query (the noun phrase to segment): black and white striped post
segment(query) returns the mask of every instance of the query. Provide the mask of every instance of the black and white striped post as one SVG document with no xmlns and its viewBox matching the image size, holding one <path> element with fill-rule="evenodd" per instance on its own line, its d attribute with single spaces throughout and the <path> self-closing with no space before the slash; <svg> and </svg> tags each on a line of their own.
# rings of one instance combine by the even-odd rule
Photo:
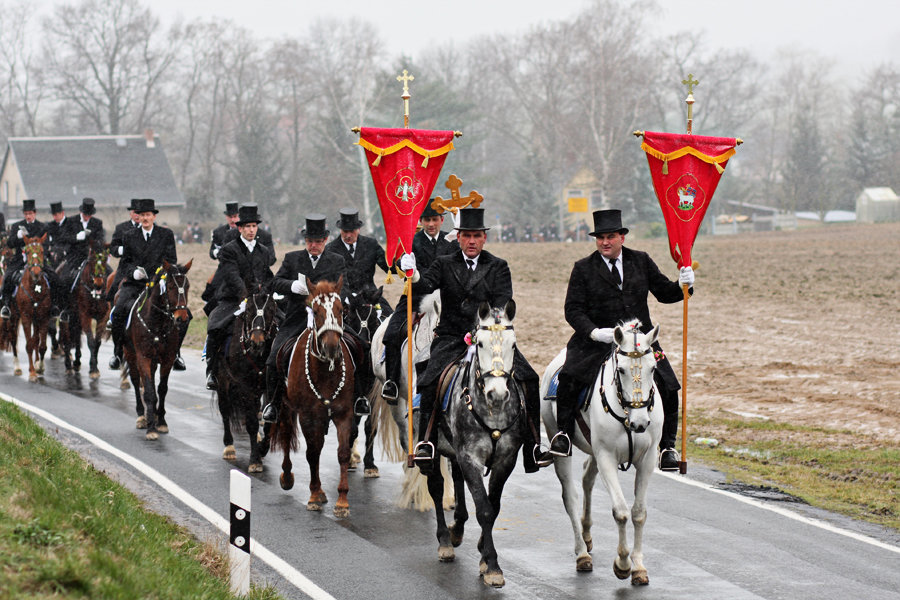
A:
<svg viewBox="0 0 900 600">
<path fill-rule="evenodd" d="M 231 592 L 236 595 L 243 596 L 249 594 L 250 572 L 250 531 L 251 497 L 251 478 L 236 470 L 232 470 L 230 478 L 230 544 L 229 548 Z"/>
</svg>

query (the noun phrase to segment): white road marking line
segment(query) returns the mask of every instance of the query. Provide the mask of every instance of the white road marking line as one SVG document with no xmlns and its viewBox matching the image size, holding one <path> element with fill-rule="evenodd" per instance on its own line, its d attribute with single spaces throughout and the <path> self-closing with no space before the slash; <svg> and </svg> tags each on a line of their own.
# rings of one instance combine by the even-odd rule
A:
<svg viewBox="0 0 900 600">
<path fill-rule="evenodd" d="M 230 522 L 215 511 L 201 502 L 164 475 L 140 460 L 120 450 L 94 435 L 66 422 L 46 411 L 0 392 L 0 398 L 80 436 L 98 448 L 112 455 L 135 468 L 209 522 L 227 536 L 230 529 Z M 251 537 L 251 554 L 258 557 L 301 591 L 314 600 L 335 600 L 335 598 L 319 587 L 281 558 Z"/>
<path fill-rule="evenodd" d="M 883 542 L 872 537 L 835 526 L 823 521 L 811 518 L 781 507 L 775 506 L 725 490 L 720 489 L 705 483 L 689 479 L 680 475 L 661 471 L 657 469 L 656 474 L 684 484 L 700 488 L 708 491 L 726 496 L 746 504 L 770 511 L 802 523 L 863 542 L 896 553 L 900 553 L 900 547 Z"/>
</svg>

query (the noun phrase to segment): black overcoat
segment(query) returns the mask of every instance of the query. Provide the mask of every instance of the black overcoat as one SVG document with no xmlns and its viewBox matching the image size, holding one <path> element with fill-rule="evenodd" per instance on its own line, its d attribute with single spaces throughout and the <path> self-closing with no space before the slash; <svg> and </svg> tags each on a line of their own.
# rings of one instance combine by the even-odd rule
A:
<svg viewBox="0 0 900 600">
<path fill-rule="evenodd" d="M 271 268 L 275 261 L 273 252 L 267 247 L 259 243 L 255 244 L 252 254 L 241 240 L 233 240 L 221 248 L 218 257 L 219 263 L 216 274 L 218 281 L 216 292 L 217 307 L 209 315 L 208 330 L 224 330 L 234 319 L 234 313 L 242 300 L 248 296 L 250 290 L 255 290 L 256 285 L 265 285 L 274 278 Z"/>
<path fill-rule="evenodd" d="M 294 294 L 291 290 L 291 284 L 302 276 L 308 277 L 312 284 L 324 280 L 336 283 L 342 275 L 346 278 L 346 266 L 342 258 L 337 254 L 325 252 L 321 255 L 315 268 L 312 267 L 308 251 L 300 250 L 287 253 L 280 268 L 275 276 L 273 287 L 275 291 L 285 296 L 287 300 L 287 305 L 284 318 L 279 328 L 279 333 L 277 339 L 283 340 L 298 334 L 306 327 L 307 321 L 306 301 L 308 295 Z"/>
<path fill-rule="evenodd" d="M 90 243 L 92 240 L 99 249 L 105 241 L 105 232 L 101 220 L 91 216 L 86 227 L 92 232 L 82 240 L 77 240 L 77 234 L 83 230 L 80 218 L 71 219 L 67 218 L 58 232 L 58 240 L 67 250 L 65 254 L 67 264 L 70 269 L 77 269 L 88 256 Z"/>
<path fill-rule="evenodd" d="M 169 229 L 161 226 L 155 225 L 149 242 L 145 241 L 143 229 L 139 228 L 131 231 L 125 236 L 123 245 L 124 249 L 122 258 L 118 266 L 123 275 L 122 286 L 142 289 L 148 280 L 134 280 L 134 272 L 137 267 L 144 267 L 149 280 L 152 280 L 157 269 L 162 266 L 164 261 L 173 264 L 177 264 L 177 250 L 174 233 Z"/>
<path fill-rule="evenodd" d="M 36 220 L 30 223 L 23 219 L 14 223 L 10 226 L 9 233 L 6 242 L 8 247 L 17 250 L 9 260 L 7 271 L 13 271 L 24 268 L 25 260 L 22 254 L 26 242 L 18 237 L 18 231 L 21 226 L 25 227 L 27 231 L 27 237 L 39 237 L 47 232 L 47 225 L 40 221 Z M 45 253 L 45 261 L 47 257 Z"/>
<path fill-rule="evenodd" d="M 112 256 L 121 258 L 124 251 L 124 239 L 126 234 L 133 230 L 140 229 L 140 223 L 136 223 L 130 219 L 116 225 L 110 241 L 110 253 Z M 116 279 L 118 282 L 119 278 L 117 275 Z M 118 249 L 122 247 L 122 251 Z"/>
<path fill-rule="evenodd" d="M 364 291 L 376 289 L 374 282 L 375 269 L 376 265 L 384 272 L 388 272 L 388 265 L 385 256 L 385 252 L 376 239 L 359 234 L 356 244 L 354 255 L 352 258 L 340 236 L 325 245 L 325 253 L 334 253 L 341 257 L 346 264 L 347 280 L 342 291 L 342 295 L 346 296 L 352 293 L 360 294 Z"/>
<path fill-rule="evenodd" d="M 683 292 L 679 283 L 670 280 L 660 272 L 657 266 L 647 253 L 622 247 L 623 289 L 619 289 L 601 254 L 597 251 L 575 263 L 569 281 L 565 303 L 565 318 L 575 331 L 568 341 L 566 361 L 561 372 L 586 385 L 591 384 L 611 349 L 611 345 L 592 341 L 589 335 L 594 328 L 612 328 L 622 322 L 635 318 L 641 321 L 644 334 L 653 328 L 646 299 L 651 292 L 660 303 L 675 303 L 683 300 Z M 657 371 L 669 390 L 677 391 L 680 387 L 668 359 L 658 362 Z M 662 350 L 657 342 L 653 348 Z"/>
</svg>

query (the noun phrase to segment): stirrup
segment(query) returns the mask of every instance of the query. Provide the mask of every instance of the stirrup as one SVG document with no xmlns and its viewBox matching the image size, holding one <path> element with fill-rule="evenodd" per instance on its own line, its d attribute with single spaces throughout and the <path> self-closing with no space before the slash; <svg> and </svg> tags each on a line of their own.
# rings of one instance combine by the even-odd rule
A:
<svg viewBox="0 0 900 600">
<path fill-rule="evenodd" d="M 62 311 L 61 311 L 58 318 L 60 323 L 68 323 L 70 319 L 68 310 L 64 310 Z"/>
<path fill-rule="evenodd" d="M 263 408 L 262 413 L 262 418 L 265 423 L 273 424 L 277 422 L 278 418 L 278 409 L 271 402 L 266 404 Z"/>
<path fill-rule="evenodd" d="M 563 457 L 571 456 L 572 452 L 572 447 L 571 440 L 566 432 L 562 431 L 558 431 L 553 437 L 550 444 L 550 454 Z M 560 449 L 554 449 L 554 445 L 558 438 L 561 443 L 565 443 L 567 449 L 564 451 Z"/>
<path fill-rule="evenodd" d="M 381 393 L 382 397 L 391 405 L 396 405 L 399 395 L 399 389 L 397 384 L 391 379 L 387 379 L 382 386 Z"/>
<path fill-rule="evenodd" d="M 0 310 L 0 318 L 5 319 L 9 319 L 10 317 L 10 310 L 8 306 L 3 306 Z"/>
<path fill-rule="evenodd" d="M 356 398 L 354 405 L 354 414 L 357 416 L 362 416 L 369 415 L 371 411 L 370 410 L 369 404 L 366 398 L 362 396 Z"/>
<path fill-rule="evenodd" d="M 543 468 L 552 465 L 554 462 L 553 454 L 549 450 L 545 450 L 539 442 L 533 445 L 532 451 L 533 459 L 538 468 Z"/>
<path fill-rule="evenodd" d="M 211 371 L 207 376 L 206 385 L 206 390 L 217 391 L 218 387 L 217 379 Z"/>
<path fill-rule="evenodd" d="M 414 462 L 430 463 L 434 460 L 435 454 L 435 447 L 433 443 L 427 440 L 419 441 L 414 448 Z"/>
<path fill-rule="evenodd" d="M 679 470 L 680 456 L 678 452 L 673 448 L 665 448 L 660 451 L 658 463 L 658 468 L 663 471 L 675 471 Z"/>
</svg>

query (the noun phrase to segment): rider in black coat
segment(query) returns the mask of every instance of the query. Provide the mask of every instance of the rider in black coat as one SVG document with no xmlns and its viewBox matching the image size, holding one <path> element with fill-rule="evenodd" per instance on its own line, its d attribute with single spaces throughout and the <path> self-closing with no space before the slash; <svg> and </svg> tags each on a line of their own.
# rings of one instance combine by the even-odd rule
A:
<svg viewBox="0 0 900 600">
<path fill-rule="evenodd" d="M 125 335 L 125 325 L 133 304 L 147 283 L 164 263 L 177 264 L 177 250 L 174 233 L 170 229 L 153 224 L 158 213 L 153 199 L 137 199 L 133 201 L 134 209 L 141 217 L 142 227 L 127 234 L 123 241 L 123 255 L 117 268 L 123 273 L 123 279 L 111 317 L 114 352 L 109 364 L 110 369 L 118 369 L 121 364 L 121 353 Z"/>
<path fill-rule="evenodd" d="M 237 232 L 236 224 L 239 217 L 239 207 L 237 202 L 227 202 L 225 212 L 227 222 L 217 227 L 211 231 L 211 242 L 209 250 L 209 255 L 211 259 L 216 260 L 221 249 L 227 241 L 225 237 L 228 232 L 233 231 Z"/>
<path fill-rule="evenodd" d="M 105 241 L 105 234 L 102 221 L 93 216 L 96 212 L 93 198 L 84 198 L 80 207 L 80 217 L 75 219 L 66 219 L 58 232 L 58 242 L 67 248 L 65 256 L 65 266 L 60 274 L 60 278 L 65 290 L 66 302 L 65 306 L 60 306 L 64 311 L 70 307 L 69 295 L 84 263 L 87 259 L 91 242 L 99 249 Z"/>
<path fill-rule="evenodd" d="M 376 239 L 358 234 L 363 223 L 359 219 L 357 210 L 350 208 L 345 208 L 340 210 L 340 218 L 336 224 L 341 234 L 325 246 L 325 251 L 337 254 L 343 259 L 347 267 L 347 280 L 342 291 L 342 295 L 358 294 L 376 289 L 374 282 L 375 269 L 377 265 L 384 272 L 388 272 L 388 265 L 385 256 L 385 252 Z M 384 306 L 388 306 L 385 301 Z"/>
<path fill-rule="evenodd" d="M 306 281 L 307 277 L 313 284 L 324 280 L 336 283 L 342 277 L 346 278 L 346 266 L 343 259 L 337 254 L 324 251 L 329 232 L 326 227 L 326 216 L 319 214 L 311 214 L 306 217 L 306 226 L 303 231 L 307 249 L 286 253 L 281 267 L 276 274 L 273 285 L 276 292 L 287 297 L 287 308 L 272 346 L 266 366 L 267 403 L 263 410 L 262 415 L 264 422 L 276 423 L 284 389 L 283 379 L 278 375 L 277 360 L 278 351 L 285 342 L 301 333 L 308 326 L 308 315 L 306 303 L 308 292 Z"/>
<path fill-rule="evenodd" d="M 10 317 L 9 309 L 14 291 L 20 280 L 26 261 L 23 255 L 25 244 L 24 237 L 39 237 L 47 233 L 47 225 L 36 219 L 35 199 L 24 199 L 22 207 L 24 219 L 13 223 L 10 227 L 6 241 L 8 247 L 16 250 L 9 260 L 0 290 L 0 301 L 3 305 L 0 309 L 0 317 L 6 319 Z M 62 297 L 62 288 L 57 275 L 50 265 L 46 251 L 47 243 L 45 242 L 45 257 L 43 272 L 49 283 L 54 306 L 54 312 L 57 312 Z"/>
<path fill-rule="evenodd" d="M 260 221 L 256 203 L 240 206 L 237 224 L 240 234 L 239 238 L 226 243 L 218 253 L 219 264 L 216 275 L 219 281 L 216 291 L 217 307 L 209 314 L 206 348 L 207 372 L 207 389 L 214 390 L 219 386 L 214 375 L 221 345 L 230 330 L 240 303 L 255 291 L 256 287 L 268 284 L 274 277 L 271 268 L 275 261 L 274 252 L 255 239 Z"/>
<path fill-rule="evenodd" d="M 688 267 L 682 268 L 679 282 L 673 282 L 661 273 L 648 254 L 622 246 L 629 229 L 622 227 L 621 212 L 617 210 L 594 211 L 594 231 L 589 234 L 596 238 L 597 251 L 575 263 L 569 282 L 565 303 L 565 319 L 575 330 L 567 345 L 566 360 L 560 372 L 557 394 L 557 419 L 559 431 L 551 440 L 551 453 L 562 456 L 571 455 L 570 436 L 573 432 L 577 399 L 581 389 L 592 385 L 612 348 L 613 330 L 617 324 L 636 318 L 641 321 L 643 333 L 648 333 L 653 328 L 646 299 L 651 292 L 661 303 L 675 303 L 684 299 L 681 283 L 693 284 L 693 271 Z M 674 449 L 678 418 L 678 392 L 680 385 L 658 342 L 653 345 L 659 356 L 655 377 L 660 393 L 665 417 L 661 442 L 660 466 L 665 470 L 677 469 L 678 457 Z"/>
<path fill-rule="evenodd" d="M 418 281 L 424 294 L 440 288 L 441 300 L 441 315 L 430 350 L 428 365 L 416 384 L 421 396 L 419 423 L 419 442 L 416 447 L 415 458 L 421 470 L 426 471 L 433 467 L 434 450 L 433 443 L 423 438 L 434 407 L 440 375 L 448 364 L 462 357 L 467 348 L 464 336 L 471 331 L 477 321 L 477 311 L 482 302 L 486 302 L 493 308 L 504 308 L 513 295 L 511 275 L 506 261 L 482 250 L 488 228 L 484 226 L 482 208 L 468 208 L 460 210 L 459 241 L 461 251 L 438 257 L 426 272 L 420 275 L 416 268 L 412 281 Z M 534 446 L 523 445 L 524 464 L 526 472 L 534 472 L 552 462 L 549 454 L 540 448 L 539 377 L 521 353 L 516 347 L 513 365 L 514 378 L 524 390 L 526 410 L 534 436 Z M 408 269 L 408 254 L 401 258 L 401 268 Z"/>
<path fill-rule="evenodd" d="M 425 273 L 437 257 L 460 252 L 458 243 L 447 241 L 445 232 L 440 229 L 444 219 L 443 215 L 436 212 L 429 201 L 418 221 L 422 229 L 414 235 L 412 247 L 418 269 Z M 407 299 L 405 293 L 400 298 L 387 326 L 383 339 L 385 350 L 385 369 L 387 378 L 382 387 L 382 396 L 389 402 L 395 401 L 399 395 L 398 383 L 401 375 L 401 347 L 407 335 Z M 424 295 L 423 286 L 415 282 L 412 286 L 412 310 L 415 315 L 418 310 L 421 299 Z"/>
</svg>

